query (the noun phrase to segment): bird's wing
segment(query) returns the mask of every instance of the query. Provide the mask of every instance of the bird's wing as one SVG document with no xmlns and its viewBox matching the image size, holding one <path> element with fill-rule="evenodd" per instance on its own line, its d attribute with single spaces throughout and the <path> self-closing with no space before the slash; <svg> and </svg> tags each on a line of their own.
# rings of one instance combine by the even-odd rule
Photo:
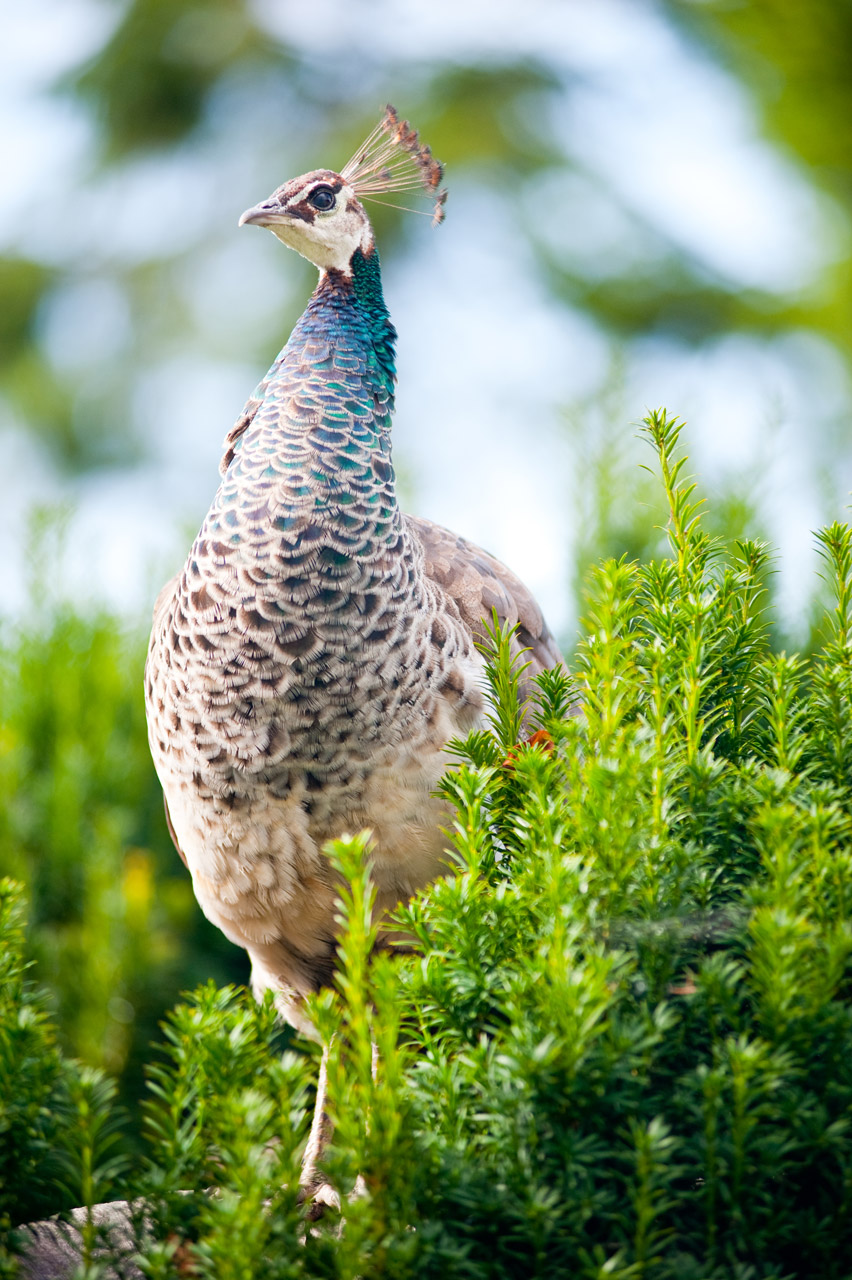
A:
<svg viewBox="0 0 852 1280">
<path fill-rule="evenodd" d="M 180 845 L 172 822 L 167 799 L 164 792 L 163 799 L 165 815 L 168 830 L 176 850 L 187 869 L 189 869 L 187 858 Z"/>
<path fill-rule="evenodd" d="M 176 576 L 169 580 L 159 593 L 154 605 L 152 638 L 158 634 L 163 620 L 163 616 L 173 601 L 180 575 Z M 164 807 L 167 826 L 174 845 L 185 866 L 188 866 L 187 859 L 178 841 L 171 818 L 167 800 L 164 793 Z M 149 653 L 149 663 L 151 658 Z"/>
<path fill-rule="evenodd" d="M 270 375 L 267 375 L 246 403 L 242 412 L 231 429 L 226 436 L 223 445 L 224 450 L 219 469 L 221 474 L 225 475 L 234 456 L 236 443 L 250 425 L 263 399 L 263 394 Z"/>
<path fill-rule="evenodd" d="M 285 354 L 286 348 L 278 356 L 272 366 L 253 392 L 231 430 L 227 434 L 223 443 L 224 453 L 219 465 L 220 474 L 225 475 L 234 456 L 236 443 L 249 427 L 258 409 L 263 402 L 269 383 L 277 373 Z"/>
<path fill-rule="evenodd" d="M 517 627 L 515 649 L 531 664 L 526 674 L 527 680 L 545 669 L 562 665 L 564 660 L 533 595 L 514 573 L 490 554 L 463 538 L 424 518 L 405 515 L 405 522 L 423 547 L 426 575 L 440 586 L 458 607 L 462 619 L 477 640 L 483 636 L 483 618 L 490 623 L 495 609 L 500 623 Z"/>
<path fill-rule="evenodd" d="M 168 581 L 161 590 L 156 598 L 153 610 L 153 616 L 152 639 L 159 631 L 161 621 L 164 614 L 174 598 L 181 574 L 178 574 Z"/>
</svg>

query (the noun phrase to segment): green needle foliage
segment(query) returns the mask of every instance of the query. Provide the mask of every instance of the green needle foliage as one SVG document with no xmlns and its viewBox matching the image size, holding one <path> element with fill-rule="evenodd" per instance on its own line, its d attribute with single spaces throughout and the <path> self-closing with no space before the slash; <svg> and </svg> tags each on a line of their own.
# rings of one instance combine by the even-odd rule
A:
<svg viewBox="0 0 852 1280">
<path fill-rule="evenodd" d="M 26 979 L 28 964 L 24 961 L 23 917 L 20 888 L 6 878 L 0 882 L 0 1136 L 0 1277 L 17 1275 L 15 1260 L 21 1240 L 10 1227 L 23 1221 L 62 1211 L 80 1204 L 90 1205 L 109 1198 L 126 1171 L 126 1161 L 112 1150 L 126 1116 L 114 1104 L 116 1084 L 102 1072 L 64 1057 L 56 1046 L 54 1033 L 45 1013 L 43 998 Z M 83 1228 L 84 1262 L 88 1262 L 97 1239 L 91 1216 Z"/>
<path fill-rule="evenodd" d="M 374 920 L 368 832 L 329 847 L 341 879 L 339 983 L 311 1006 L 326 1050 L 334 1137 L 324 1170 L 343 1200 L 342 1216 L 310 1225 L 295 1193 L 315 1067 L 310 1055 L 282 1052 L 272 1006 L 209 984 L 169 1016 L 150 1080 L 145 1156 L 124 1171 L 111 1160 L 114 1113 L 109 1086 L 61 1057 L 37 1000 L 22 979 L 20 924 L 7 920 L 1 1052 L 3 1164 L 25 1170 L 25 1192 L 5 1182 L 0 1207 L 9 1222 L 66 1205 L 70 1152 L 80 1198 L 140 1194 L 140 1264 L 147 1276 L 498 1278 L 567 1276 L 603 1280 L 840 1280 L 852 1272 L 852 531 L 836 523 L 818 536 L 833 599 L 823 650 L 809 660 L 772 652 L 766 609 L 767 549 L 745 539 L 726 546 L 710 537 L 680 449 L 681 425 L 660 412 L 645 422 L 668 506 L 669 556 L 644 565 L 612 559 L 591 571 L 575 669 L 539 676 L 523 722 L 515 709 L 522 664 L 512 660 L 508 634 L 495 625 L 488 630 L 490 727 L 454 744 L 457 762 L 443 781 L 452 872 L 398 911 L 392 943 Z M 13 1275 L 14 1236 L 0 1263 Z"/>
<path fill-rule="evenodd" d="M 135 1108 L 144 1090 L 144 1062 L 161 1017 L 183 990 L 212 975 L 221 983 L 246 979 L 245 956 L 204 919 L 194 901 L 190 880 L 175 851 L 165 825 L 162 796 L 148 750 L 141 682 L 146 637 L 127 631 L 111 616 L 80 617 L 65 606 L 44 605 L 44 583 L 50 581 L 52 544 L 37 550 L 32 603 L 25 626 L 0 625 L 0 873 L 26 885 L 29 906 L 28 950 L 49 993 L 48 1007 L 55 1016 L 61 1048 L 119 1078 L 122 1103 Z"/>
</svg>

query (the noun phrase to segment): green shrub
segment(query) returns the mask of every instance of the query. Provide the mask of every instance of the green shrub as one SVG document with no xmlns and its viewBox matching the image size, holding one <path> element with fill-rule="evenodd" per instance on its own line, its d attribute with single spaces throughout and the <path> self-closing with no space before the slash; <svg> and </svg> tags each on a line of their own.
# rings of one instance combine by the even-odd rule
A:
<svg viewBox="0 0 852 1280">
<path fill-rule="evenodd" d="M 490 638 L 491 726 L 454 745 L 458 760 L 441 785 L 456 814 L 450 835 L 456 868 L 398 913 L 419 946 L 410 955 L 374 957 L 368 837 L 338 842 L 330 849 L 344 875 L 340 983 L 314 1001 L 315 1020 L 330 1051 L 329 1085 L 336 1130 L 326 1172 L 346 1198 L 344 1230 L 325 1224 L 307 1233 L 293 1189 L 305 1119 L 310 1061 L 280 1051 L 271 1008 L 205 987 L 167 1022 L 165 1054 L 151 1070 L 148 1154 L 123 1185 L 144 1192 L 152 1208 L 154 1241 L 143 1252 L 148 1276 L 175 1277 L 190 1259 L 201 1277 L 568 1277 L 632 1280 L 746 1280 L 848 1276 L 852 1270 L 852 810 L 852 531 L 834 524 L 819 539 L 835 601 L 823 650 L 808 661 L 772 652 L 768 637 L 765 547 L 743 539 L 726 548 L 704 534 L 699 506 L 676 453 L 681 427 L 661 413 L 648 418 L 646 433 L 658 454 L 669 511 L 670 556 L 644 565 L 611 560 L 592 571 L 574 672 L 540 676 L 527 728 L 518 720 L 507 637 L 494 627 Z M 47 1161 L 57 1134 L 47 1129 L 29 1140 L 34 1168 Z"/>
<path fill-rule="evenodd" d="M 30 904 L 29 945 L 55 1017 L 61 1046 L 90 1064 L 119 1075 L 123 1103 L 133 1107 L 143 1093 L 143 1065 L 160 1019 L 182 990 L 212 975 L 219 981 L 246 980 L 245 958 L 197 910 L 189 877 L 168 838 L 161 794 L 147 746 L 142 689 L 145 637 L 124 629 L 110 616 L 81 617 L 63 605 L 49 610 L 34 600 L 26 626 L 5 626 L 0 647 L 0 873 L 25 884 Z"/>
<path fill-rule="evenodd" d="M 110 1197 L 125 1169 L 125 1160 L 112 1151 L 124 1116 L 115 1106 L 116 1084 L 100 1071 L 64 1057 L 56 1045 L 54 1033 L 43 1007 L 43 996 L 26 980 L 20 887 L 7 879 L 0 881 L 0 1141 L 0 1277 L 16 1275 L 15 1260 L 20 1242 L 13 1225 Z M 86 1233 L 86 1247 L 94 1246 L 94 1234 L 89 1223 Z"/>
</svg>

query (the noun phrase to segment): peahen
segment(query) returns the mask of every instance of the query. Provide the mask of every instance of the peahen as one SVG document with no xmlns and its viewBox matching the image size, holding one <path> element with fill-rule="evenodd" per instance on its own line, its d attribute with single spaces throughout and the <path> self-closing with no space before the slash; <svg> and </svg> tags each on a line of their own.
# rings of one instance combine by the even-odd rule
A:
<svg viewBox="0 0 852 1280">
<path fill-rule="evenodd" d="M 562 660 L 536 602 L 520 581 L 490 554 L 427 520 L 400 512 L 391 457 L 395 333 L 383 298 L 379 256 L 362 198 L 422 187 L 434 198 L 437 221 L 443 214 L 442 168 L 390 106 L 380 124 L 342 171 L 316 170 L 287 182 L 239 221 L 265 227 L 320 268 L 319 284 L 285 346 L 226 439 L 221 482 L 183 570 L 157 598 L 146 672 L 146 698 L 151 750 L 164 793 L 170 829 L 205 915 L 250 955 L 254 991 L 272 988 L 283 1017 L 310 1035 L 302 999 L 334 978 L 336 877 L 322 849 L 328 839 L 369 827 L 373 834 L 372 872 L 380 911 L 406 898 L 439 874 L 444 864 L 446 812 L 434 789 L 447 763 L 445 743 L 483 722 L 483 661 L 474 644 L 484 616 L 517 625 L 516 639 L 535 673 Z M 315 1121 L 302 1175 L 307 1194 L 313 1192 L 323 1129 L 321 1080 Z"/>
</svg>

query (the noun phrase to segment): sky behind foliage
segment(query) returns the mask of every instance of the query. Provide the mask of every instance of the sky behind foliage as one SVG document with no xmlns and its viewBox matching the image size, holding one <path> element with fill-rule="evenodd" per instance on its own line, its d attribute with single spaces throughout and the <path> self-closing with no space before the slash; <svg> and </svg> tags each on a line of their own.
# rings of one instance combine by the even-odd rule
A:
<svg viewBox="0 0 852 1280">
<path fill-rule="evenodd" d="M 775 0 L 730 7 L 720 1 L 530 0 L 527 4 L 382 0 L 101 2 L 49 0 L 6 13 L 0 63 L 2 189 L 0 193 L 0 433 L 13 491 L 0 516 L 12 608 L 25 601 L 27 525 L 34 504 L 73 503 L 57 582 L 63 590 L 144 614 L 162 578 L 177 568 L 215 489 L 221 440 L 284 340 L 314 284 L 310 267 L 264 234 L 235 227 L 241 211 L 304 168 L 341 165 L 390 99 L 411 118 L 447 165 L 448 215 L 444 227 L 374 206 L 388 301 L 400 334 L 400 384 L 394 448 L 406 505 L 482 542 L 528 579 L 562 632 L 572 629 L 571 581 L 576 554 L 638 552 L 636 511 L 643 500 L 634 423 L 658 403 L 689 419 L 688 447 L 707 490 L 726 488 L 731 529 L 749 519 L 781 548 L 781 605 L 793 630 L 815 563 L 809 529 L 842 514 L 852 482 L 848 348 L 852 160 L 846 124 L 852 110 L 852 18 L 839 0 L 801 7 Z M 590 494 L 609 500 L 606 512 L 592 513 Z"/>
</svg>

